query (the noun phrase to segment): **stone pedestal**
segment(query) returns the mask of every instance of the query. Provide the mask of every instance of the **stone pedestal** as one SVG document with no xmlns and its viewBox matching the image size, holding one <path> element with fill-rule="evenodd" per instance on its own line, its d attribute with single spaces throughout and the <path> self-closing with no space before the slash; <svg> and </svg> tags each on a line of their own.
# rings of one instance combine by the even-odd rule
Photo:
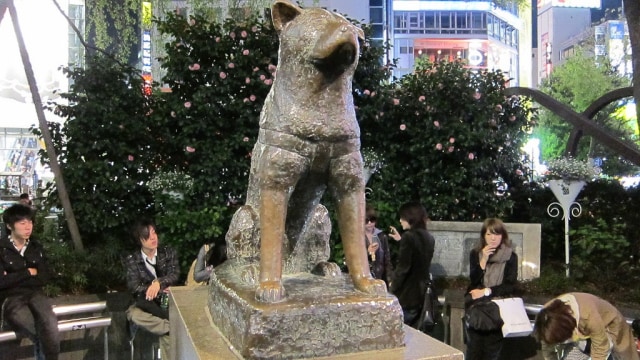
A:
<svg viewBox="0 0 640 360">
<path fill-rule="evenodd" d="M 171 323 L 171 355 L 168 359 L 183 359 L 198 360 L 221 359 L 229 360 L 244 359 L 220 332 L 212 320 L 208 310 L 208 287 L 201 286 L 197 287 L 171 287 L 170 311 Z M 315 360 L 339 359 L 344 360 L 463 360 L 464 356 L 461 352 L 431 337 L 405 326 L 403 342 L 405 346 L 393 349 L 374 351 L 368 351 L 349 354 L 311 358 Z M 304 337 L 304 333 L 299 336 Z"/>
<path fill-rule="evenodd" d="M 396 298 L 391 295 L 382 296 L 365 294 L 355 290 L 349 276 L 327 277 L 303 273 L 284 276 L 283 283 L 287 293 L 286 300 L 273 304 L 262 303 L 255 300 L 255 285 L 245 284 L 236 277 L 237 267 L 230 264 L 216 269 L 210 285 L 209 307 L 213 321 L 221 332 L 242 356 L 249 359 L 300 359 L 396 348 L 404 346 L 402 311 Z"/>
</svg>

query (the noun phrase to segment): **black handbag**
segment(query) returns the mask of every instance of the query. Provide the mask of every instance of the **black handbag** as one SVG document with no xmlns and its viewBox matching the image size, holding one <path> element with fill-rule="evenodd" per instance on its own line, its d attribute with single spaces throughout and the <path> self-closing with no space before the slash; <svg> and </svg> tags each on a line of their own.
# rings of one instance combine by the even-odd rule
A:
<svg viewBox="0 0 640 360">
<path fill-rule="evenodd" d="M 429 281 L 426 288 L 424 300 L 422 308 L 420 312 L 420 316 L 418 320 L 417 325 L 418 330 L 426 333 L 432 331 L 436 324 L 439 319 L 438 313 L 439 304 L 435 287 L 433 281 Z"/>
<path fill-rule="evenodd" d="M 498 305 L 492 301 L 487 299 L 481 299 L 472 303 L 467 309 L 465 313 L 465 321 L 468 328 L 481 331 L 489 331 L 501 329 L 503 322 Z"/>
</svg>

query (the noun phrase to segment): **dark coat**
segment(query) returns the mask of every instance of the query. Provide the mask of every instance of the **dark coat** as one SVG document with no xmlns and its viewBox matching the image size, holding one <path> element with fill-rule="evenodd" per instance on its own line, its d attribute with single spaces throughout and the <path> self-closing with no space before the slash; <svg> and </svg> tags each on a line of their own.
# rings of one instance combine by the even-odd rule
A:
<svg viewBox="0 0 640 360">
<path fill-rule="evenodd" d="M 375 253 L 375 261 L 372 260 L 371 254 L 368 254 L 369 258 L 370 268 L 373 278 L 384 280 L 387 285 L 388 286 L 392 279 L 393 273 L 393 269 L 391 263 L 391 256 L 388 241 L 388 236 L 378 229 L 374 229 L 374 235 L 378 238 L 380 246 L 378 248 Z"/>
<path fill-rule="evenodd" d="M 393 279 L 389 290 L 398 298 L 400 304 L 403 309 L 420 309 L 424 301 L 424 297 L 430 277 L 430 267 L 434 252 L 435 240 L 432 235 L 423 229 L 411 229 L 404 232 L 400 241 L 400 247 L 398 263 L 394 271 Z"/>
<path fill-rule="evenodd" d="M 518 259 L 517 254 L 513 251 L 508 261 L 506 262 L 504 272 L 502 284 L 491 287 L 491 297 L 509 297 L 513 296 L 517 284 L 518 268 Z M 470 253 L 469 261 L 470 265 L 470 284 L 467 293 L 471 290 L 485 288 L 483 283 L 484 275 L 484 270 L 480 267 L 479 258 L 479 253 L 477 249 L 473 249 Z"/>
<path fill-rule="evenodd" d="M 15 248 L 8 238 L 0 239 L 0 303 L 9 296 L 20 295 L 27 295 L 42 291 L 42 288 L 51 280 L 53 273 L 44 254 L 42 245 L 38 242 L 34 240 L 30 240 L 23 257 Z M 37 269 L 37 275 L 33 276 L 30 275 L 28 268 L 33 268 Z"/>
<path fill-rule="evenodd" d="M 148 287 L 155 278 L 152 273 L 148 270 L 146 266 L 140 250 L 139 249 L 125 258 L 124 263 L 126 274 L 127 286 L 130 292 L 135 296 L 146 293 Z M 157 260 L 156 264 L 161 290 L 177 284 L 180 274 L 179 263 L 176 251 L 170 247 L 162 246 L 157 248 Z"/>
</svg>

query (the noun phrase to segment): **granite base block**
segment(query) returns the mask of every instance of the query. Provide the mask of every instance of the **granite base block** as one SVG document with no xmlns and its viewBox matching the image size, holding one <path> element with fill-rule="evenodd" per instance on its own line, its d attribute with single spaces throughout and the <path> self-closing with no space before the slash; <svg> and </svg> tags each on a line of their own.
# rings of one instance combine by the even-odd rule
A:
<svg viewBox="0 0 640 360">
<path fill-rule="evenodd" d="M 274 304 L 267 304 L 256 301 L 254 296 L 255 286 L 244 284 L 232 269 L 228 271 L 218 268 L 210 284 L 208 304 L 212 320 L 220 331 L 242 356 L 248 359 L 301 359 L 404 347 L 404 336 L 401 307 L 393 295 L 380 296 L 365 294 L 355 290 L 349 277 L 345 274 L 334 278 L 302 273 L 285 276 L 282 280 L 288 296 L 284 301 Z"/>
</svg>

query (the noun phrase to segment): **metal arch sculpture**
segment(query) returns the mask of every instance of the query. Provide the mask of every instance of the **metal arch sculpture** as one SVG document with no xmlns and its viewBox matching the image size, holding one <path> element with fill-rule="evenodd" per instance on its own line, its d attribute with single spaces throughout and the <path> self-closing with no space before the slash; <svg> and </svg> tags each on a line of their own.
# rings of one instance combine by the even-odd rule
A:
<svg viewBox="0 0 640 360">
<path fill-rule="evenodd" d="M 615 101 L 628 97 L 633 97 L 633 87 L 626 87 L 624 88 L 616 89 L 609 92 L 597 99 L 586 109 L 581 113 L 589 119 L 593 119 L 598 112 L 608 105 Z M 583 134 L 583 132 L 581 128 L 574 127 L 569 138 L 566 150 L 567 154 L 576 154 L 577 150 L 578 144 Z"/>
<path fill-rule="evenodd" d="M 538 90 L 524 87 L 514 87 L 505 89 L 506 96 L 517 95 L 528 96 L 538 103 L 570 123 L 574 128 L 569 139 L 566 150 L 567 154 L 574 154 L 579 140 L 583 134 L 589 135 L 597 139 L 600 143 L 614 151 L 629 161 L 636 165 L 640 166 L 640 150 L 636 145 L 621 139 L 607 129 L 591 120 L 595 114 L 607 105 L 614 101 L 633 95 L 631 87 L 618 89 L 612 91 L 602 96 L 596 100 L 582 113 L 578 113 L 559 101 L 544 93 Z"/>
</svg>

